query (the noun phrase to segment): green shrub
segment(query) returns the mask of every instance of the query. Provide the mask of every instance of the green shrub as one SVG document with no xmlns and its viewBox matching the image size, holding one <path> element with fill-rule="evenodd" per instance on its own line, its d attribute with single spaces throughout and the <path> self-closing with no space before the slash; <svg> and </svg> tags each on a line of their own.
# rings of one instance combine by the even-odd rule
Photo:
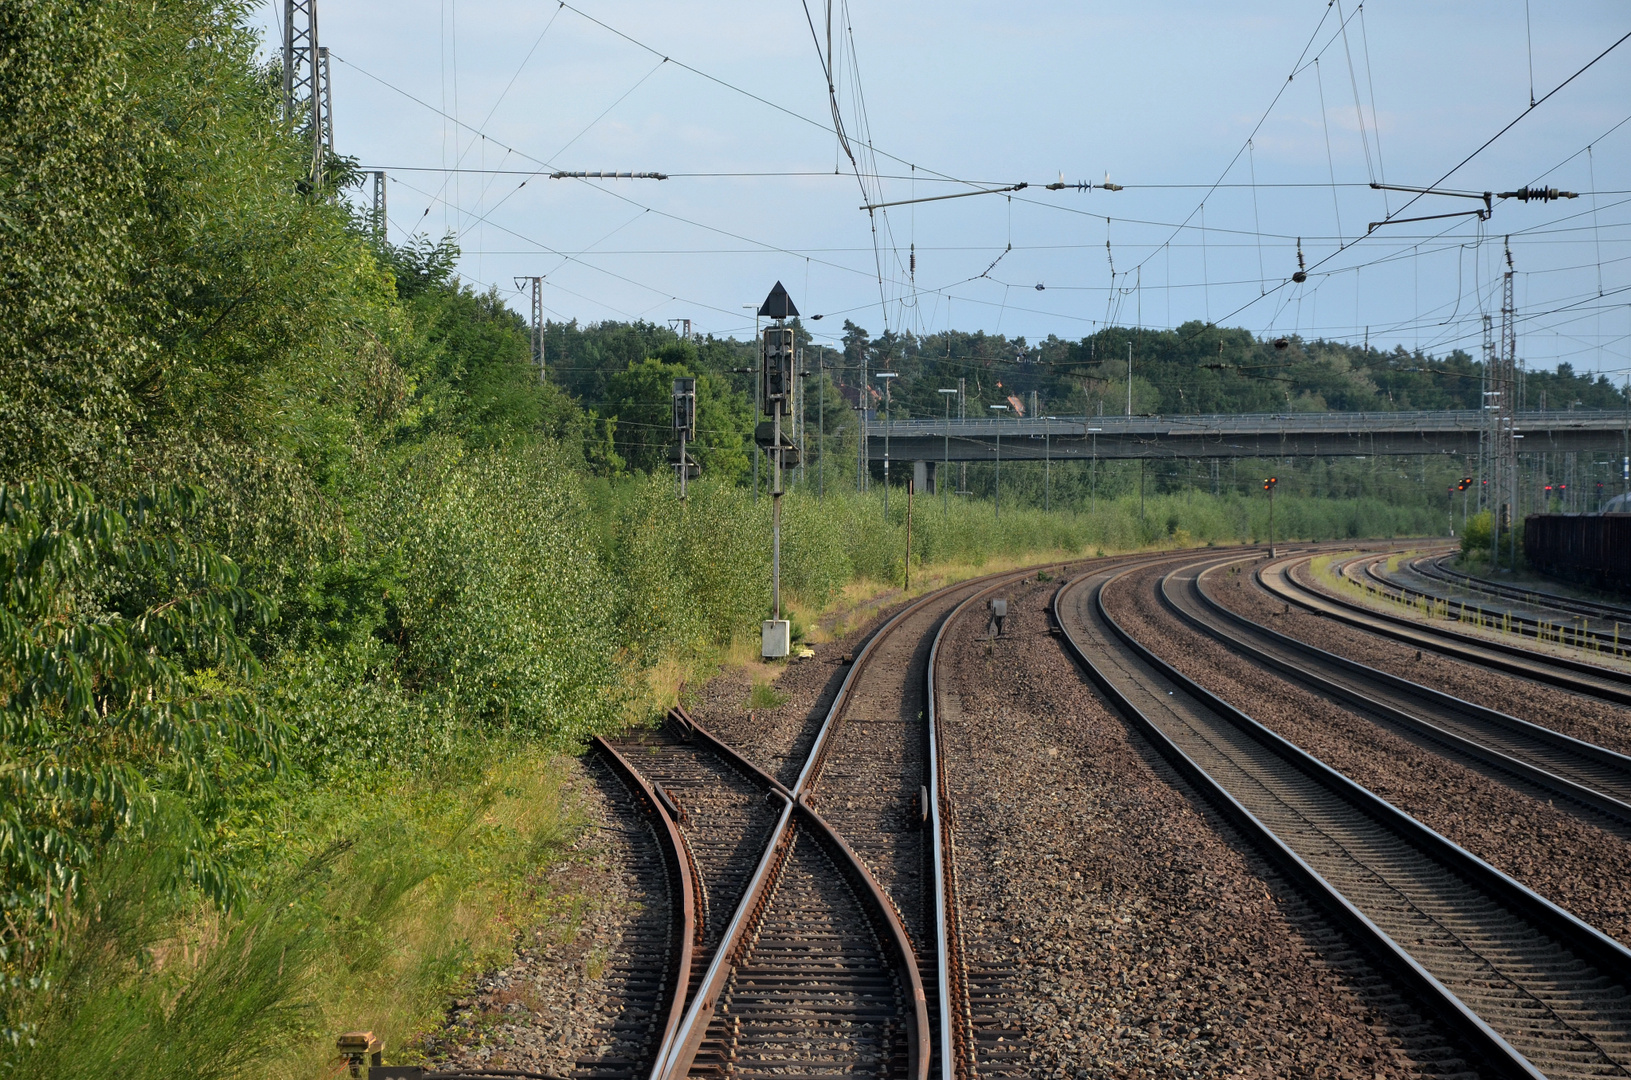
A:
<svg viewBox="0 0 1631 1080">
<path fill-rule="evenodd" d="M 1492 542 L 1492 515 L 1487 509 L 1469 518 L 1464 528 L 1461 540 L 1461 549 L 1464 556 L 1479 552 L 1488 553 Z"/>
</svg>

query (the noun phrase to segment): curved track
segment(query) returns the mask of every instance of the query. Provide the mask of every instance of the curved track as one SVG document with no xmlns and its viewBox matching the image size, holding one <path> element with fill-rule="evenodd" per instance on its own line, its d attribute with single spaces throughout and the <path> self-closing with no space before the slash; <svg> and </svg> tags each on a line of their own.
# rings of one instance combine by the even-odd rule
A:
<svg viewBox="0 0 1631 1080">
<path fill-rule="evenodd" d="M 1389 569 L 1390 557 L 1371 557 L 1344 563 L 1345 576 L 1374 591 L 1412 605 L 1430 603 L 1452 621 L 1484 627 L 1501 626 L 1508 635 L 1549 642 L 1587 652 L 1622 657 L 1631 655 L 1631 642 L 1621 642 L 1621 623 L 1582 613 L 1567 605 L 1551 602 L 1531 593 L 1528 599 L 1500 598 L 1479 602 L 1464 593 L 1458 597 L 1450 583 L 1421 574 L 1416 565 L 1426 559 L 1443 558 L 1440 553 L 1403 560 L 1395 569 Z"/>
<path fill-rule="evenodd" d="M 1256 570 L 1256 578 L 1265 589 L 1287 603 L 1379 635 L 1485 667 L 1618 704 L 1631 705 L 1631 674 L 1459 631 L 1434 622 L 1391 614 L 1313 587 L 1300 579 L 1295 571 L 1308 562 L 1307 554 L 1273 561 Z"/>
<path fill-rule="evenodd" d="M 1631 824 L 1631 758 L 1452 696 L 1318 648 L 1257 623 L 1219 603 L 1206 585 L 1224 568 L 1239 560 L 1214 558 L 1183 564 L 1164 577 L 1160 589 L 1161 601 L 1184 622 L 1249 659 L 1315 691 L 1420 738 L 1452 756 L 1476 762 L 1509 783 L 1546 798 L 1561 797 L 1567 806 L 1596 822 L 1606 815 L 1623 834 Z"/>
<path fill-rule="evenodd" d="M 637 1080 L 648 1075 L 664 1043 L 673 1035 L 682 1017 L 696 930 L 695 879 L 684 841 L 668 804 L 612 743 L 598 737 L 592 741 L 594 760 L 610 774 L 608 793 L 619 821 L 618 829 L 628 838 L 633 876 L 651 886 L 636 918 L 625 930 L 620 955 L 609 963 L 604 977 L 619 1007 L 615 1021 L 604 1035 L 601 1055 L 577 1060 L 569 1076 L 578 1080 Z M 459 1070 L 446 1076 L 479 1076 L 483 1073 Z"/>
<path fill-rule="evenodd" d="M 1455 555 L 1423 556 L 1411 561 L 1411 568 L 1416 574 L 1456 587 L 1506 599 L 1546 606 L 1558 611 L 1588 618 L 1631 624 L 1631 607 L 1570 596 L 1541 589 L 1519 587 L 1472 576 L 1453 569 L 1446 565 Z"/>
<path fill-rule="evenodd" d="M 1178 673 L 1126 633 L 1102 606 L 1101 591 L 1121 570 L 1107 570 L 1080 576 L 1056 594 L 1054 606 L 1070 647 L 1100 687 L 1165 756 L 1411 988 L 1440 1012 L 1482 1056 L 1490 1072 L 1512 1076 L 1580 1077 L 1631 1074 L 1631 952 L 1340 775 Z"/>
<path fill-rule="evenodd" d="M 926 676 L 934 632 L 967 597 L 1036 571 L 1029 570 L 953 585 L 911 603 L 876 632 L 855 659 L 818 732 L 793 787 L 769 789 L 779 811 L 750 878 L 655 1075 L 832 1075 L 927 1078 L 940 1017 L 945 904 L 934 840 L 939 834 L 938 810 L 932 798 Z"/>
</svg>

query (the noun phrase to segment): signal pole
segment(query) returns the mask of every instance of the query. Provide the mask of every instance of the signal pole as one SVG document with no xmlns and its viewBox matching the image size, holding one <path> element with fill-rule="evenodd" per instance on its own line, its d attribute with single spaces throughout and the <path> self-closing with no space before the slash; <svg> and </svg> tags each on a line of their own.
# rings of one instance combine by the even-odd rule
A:
<svg viewBox="0 0 1631 1080">
<path fill-rule="evenodd" d="M 886 524 L 888 520 L 889 483 L 890 479 L 890 437 L 892 429 L 892 410 L 890 393 L 891 381 L 899 375 L 895 372 L 877 372 L 876 376 L 885 382 L 885 408 L 886 416 L 884 466 L 884 492 L 883 507 Z"/>
<path fill-rule="evenodd" d="M 310 180 L 315 190 L 323 185 L 325 155 L 333 150 L 332 100 L 329 85 L 329 60 L 327 50 L 319 46 L 317 0 L 284 0 L 282 73 L 283 77 L 283 120 L 291 125 L 306 119 L 311 152 Z"/>
<path fill-rule="evenodd" d="M 1274 492 L 1277 485 L 1277 477 L 1265 478 L 1263 485 L 1264 489 L 1269 495 L 1269 557 L 1272 559 L 1276 557 L 1276 550 L 1274 540 Z"/>
<path fill-rule="evenodd" d="M 783 458 L 782 418 L 792 403 L 795 383 L 794 362 L 796 351 L 794 331 L 784 323 L 789 318 L 796 317 L 799 313 L 779 280 L 758 310 L 758 315 L 774 319 L 774 325 L 763 330 L 761 374 L 764 400 L 771 414 L 770 447 L 772 454 L 772 618 L 762 625 L 762 657 L 768 659 L 786 657 L 790 651 L 789 623 L 782 618 L 780 586 L 780 555 Z"/>
<path fill-rule="evenodd" d="M 692 377 L 674 378 L 672 385 L 673 427 L 678 436 L 679 444 L 677 468 L 679 479 L 679 498 L 683 504 L 687 497 L 687 483 L 695 467 L 687 455 L 687 441 L 695 439 L 696 427 L 696 379 Z M 698 467 L 696 475 L 701 475 Z"/>
</svg>

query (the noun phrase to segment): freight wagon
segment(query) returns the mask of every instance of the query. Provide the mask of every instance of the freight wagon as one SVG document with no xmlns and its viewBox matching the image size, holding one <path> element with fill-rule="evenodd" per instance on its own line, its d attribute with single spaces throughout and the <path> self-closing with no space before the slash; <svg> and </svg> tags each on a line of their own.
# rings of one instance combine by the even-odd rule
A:
<svg viewBox="0 0 1631 1080">
<path fill-rule="evenodd" d="M 1596 514 L 1559 514 L 1529 515 L 1524 522 L 1523 547 L 1530 566 L 1543 573 L 1584 584 L 1624 593 L 1631 593 L 1631 512 Z"/>
</svg>

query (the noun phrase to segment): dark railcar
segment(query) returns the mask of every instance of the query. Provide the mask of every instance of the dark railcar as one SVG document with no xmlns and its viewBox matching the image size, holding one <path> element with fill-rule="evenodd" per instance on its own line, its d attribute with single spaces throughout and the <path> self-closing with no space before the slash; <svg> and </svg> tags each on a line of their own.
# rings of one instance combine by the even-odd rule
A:
<svg viewBox="0 0 1631 1080">
<path fill-rule="evenodd" d="M 1524 523 L 1523 546 L 1529 564 L 1538 571 L 1568 580 L 1624 593 L 1631 593 L 1631 513 L 1567 515 L 1553 514 L 1527 516 Z"/>
</svg>

